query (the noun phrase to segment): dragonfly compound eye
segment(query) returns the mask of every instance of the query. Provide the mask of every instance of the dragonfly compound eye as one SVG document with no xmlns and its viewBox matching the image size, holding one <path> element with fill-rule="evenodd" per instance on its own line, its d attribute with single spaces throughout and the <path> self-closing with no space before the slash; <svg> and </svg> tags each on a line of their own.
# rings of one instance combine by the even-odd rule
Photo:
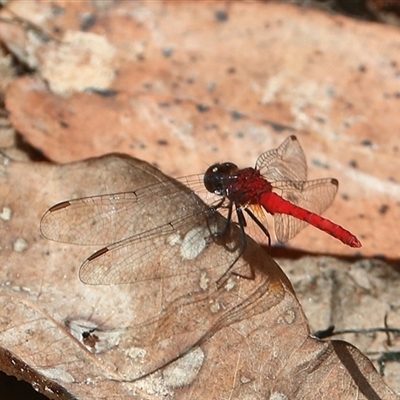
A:
<svg viewBox="0 0 400 400">
<path fill-rule="evenodd" d="M 236 172 L 238 171 L 238 167 L 232 163 L 227 162 L 225 163 L 221 163 L 215 164 L 209 167 L 205 173 L 203 181 L 206 188 L 209 192 L 222 196 L 226 195 L 226 190 L 229 185 L 236 179 Z"/>
</svg>

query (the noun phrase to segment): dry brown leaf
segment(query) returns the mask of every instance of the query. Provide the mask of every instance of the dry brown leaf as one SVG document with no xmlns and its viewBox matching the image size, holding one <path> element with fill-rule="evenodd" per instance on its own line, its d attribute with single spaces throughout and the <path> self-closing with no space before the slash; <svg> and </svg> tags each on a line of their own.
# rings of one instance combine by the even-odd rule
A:
<svg viewBox="0 0 400 400">
<path fill-rule="evenodd" d="M 385 385 L 367 358 L 350 345 L 340 342 L 322 342 L 310 337 L 305 318 L 287 279 L 275 262 L 250 239 L 245 254 L 234 268 L 242 274 L 249 273 L 249 268 L 255 268 L 255 280 L 232 276 L 219 288 L 216 283 L 226 270 L 226 258 L 231 253 L 219 243 L 210 242 L 194 260 L 185 262 L 202 263 L 208 256 L 209 263 L 201 269 L 180 275 L 179 257 L 160 259 L 160 268 L 172 268 L 178 275 L 127 285 L 105 286 L 83 285 L 78 278 L 78 268 L 83 259 L 97 249 L 52 242 L 40 236 L 39 221 L 46 208 L 59 201 L 78 196 L 124 191 L 161 181 L 176 185 L 173 181 L 145 163 L 125 156 L 107 156 L 101 158 L 60 166 L 35 163 L 21 163 L 2 158 L 0 194 L 2 235 L 0 240 L 2 273 L 1 291 L 2 313 L 0 335 L 2 369 L 27 380 L 51 398 L 103 399 L 158 398 L 169 395 L 175 398 L 209 399 L 278 398 L 303 399 L 343 398 L 392 399 L 397 398 Z M 182 206 L 177 198 L 171 198 L 162 213 L 171 214 Z M 144 378 L 139 377 L 152 371 L 156 372 Z M 173 246 L 181 246 L 178 241 Z"/>
<path fill-rule="evenodd" d="M 362 254 L 369 256 L 379 254 L 392 258 L 399 258 L 395 236 L 386 232 L 398 232 L 399 208 L 395 205 L 398 194 L 398 98 L 399 32 L 393 28 L 271 2 L 207 2 L 200 5 L 195 2 L 80 2 L 59 1 L 50 3 L 14 1 L 9 6 L 14 14 L 3 12 L 3 16 L 13 19 L 17 15 L 35 24 L 0 24 L 0 36 L 7 47 L 38 73 L 36 77 L 17 80 L 7 94 L 7 105 L 13 124 L 29 141 L 53 160 L 64 162 L 116 151 L 121 151 L 155 163 L 174 176 L 200 172 L 215 161 L 231 160 L 242 167 L 251 166 L 260 153 L 278 145 L 286 134 L 296 132 L 306 152 L 313 178 L 332 176 L 340 180 L 340 194 L 326 215 L 359 236 L 363 244 Z M 317 230 L 308 229 L 307 234 L 299 235 L 290 243 L 308 251 L 355 255 L 354 250 L 346 248 Z M 37 27 L 50 34 L 44 35 Z"/>
</svg>

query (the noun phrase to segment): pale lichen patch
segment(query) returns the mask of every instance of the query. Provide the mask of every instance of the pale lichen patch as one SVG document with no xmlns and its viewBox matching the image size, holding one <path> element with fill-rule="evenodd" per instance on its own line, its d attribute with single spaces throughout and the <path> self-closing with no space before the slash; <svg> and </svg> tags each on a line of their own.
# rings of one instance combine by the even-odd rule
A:
<svg viewBox="0 0 400 400">
<path fill-rule="evenodd" d="M 200 280 L 199 282 L 200 288 L 204 291 L 208 290 L 209 286 L 209 283 L 210 279 L 205 271 L 202 271 L 200 276 Z"/>
<path fill-rule="evenodd" d="M 271 394 L 270 399 L 271 400 L 289 400 L 289 399 L 285 394 L 277 392 L 275 392 Z"/>
<path fill-rule="evenodd" d="M 147 352 L 146 351 L 144 348 L 135 347 L 131 347 L 127 353 L 128 356 L 133 360 L 137 361 L 145 358 Z"/>
<path fill-rule="evenodd" d="M 225 285 L 225 289 L 228 291 L 232 290 L 236 285 L 235 279 L 231 276 L 230 276 Z"/>
<path fill-rule="evenodd" d="M 173 233 L 167 237 L 167 243 L 172 246 L 176 245 L 177 244 L 181 244 L 182 242 L 181 236 L 178 234 L 177 233 Z"/>
<path fill-rule="evenodd" d="M 210 305 L 209 308 L 211 312 L 211 313 L 216 314 L 219 310 L 220 312 L 221 307 L 220 303 L 217 301 L 210 301 Z"/>
<path fill-rule="evenodd" d="M 73 376 L 67 372 L 60 368 L 38 368 L 38 372 L 39 372 L 47 378 L 67 383 L 71 383 L 75 382 L 75 380 Z"/>
<path fill-rule="evenodd" d="M 198 227 L 189 231 L 185 236 L 182 243 L 181 248 L 181 254 L 182 258 L 190 260 L 194 259 L 199 256 L 206 247 L 207 243 L 205 239 L 205 231 L 203 227 Z"/>
<path fill-rule="evenodd" d="M 14 242 L 13 246 L 13 250 L 17 252 L 21 252 L 25 251 L 28 247 L 28 243 L 25 239 L 21 238 L 19 238 Z"/>
<path fill-rule="evenodd" d="M 9 221 L 11 218 L 12 214 L 12 210 L 8 207 L 3 207 L 3 208 L 0 214 L 0 218 L 4 220 L 5 221 Z"/>
<path fill-rule="evenodd" d="M 294 310 L 293 309 L 289 309 L 285 312 L 284 317 L 284 319 L 287 324 L 291 325 L 296 319 L 296 314 Z"/>
<path fill-rule="evenodd" d="M 170 387 L 176 388 L 190 385 L 194 381 L 198 374 L 204 361 L 205 355 L 201 348 L 197 348 L 166 367 L 163 371 L 164 383 Z"/>
</svg>

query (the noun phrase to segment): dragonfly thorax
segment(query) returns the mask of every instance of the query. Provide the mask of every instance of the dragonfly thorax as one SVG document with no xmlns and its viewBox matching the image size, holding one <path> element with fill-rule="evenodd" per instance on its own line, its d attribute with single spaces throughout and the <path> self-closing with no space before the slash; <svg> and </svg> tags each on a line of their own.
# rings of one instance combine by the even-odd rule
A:
<svg viewBox="0 0 400 400">
<path fill-rule="evenodd" d="M 226 196 L 226 191 L 227 189 L 237 177 L 236 178 L 236 173 L 239 169 L 235 164 L 228 162 L 224 163 L 220 163 L 214 164 L 208 168 L 204 175 L 203 181 L 205 186 L 208 191 L 214 194 L 222 196 Z"/>
</svg>

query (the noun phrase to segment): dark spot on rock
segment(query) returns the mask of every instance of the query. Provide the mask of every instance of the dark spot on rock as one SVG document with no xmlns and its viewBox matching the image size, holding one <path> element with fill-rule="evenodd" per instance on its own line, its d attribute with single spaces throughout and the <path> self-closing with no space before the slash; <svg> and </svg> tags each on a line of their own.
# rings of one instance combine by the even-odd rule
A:
<svg viewBox="0 0 400 400">
<path fill-rule="evenodd" d="M 330 97 L 334 97 L 336 95 L 336 91 L 335 89 L 331 87 L 332 88 L 329 88 L 326 90 L 326 94 Z"/>
<path fill-rule="evenodd" d="M 69 128 L 69 124 L 67 122 L 63 121 L 59 121 L 60 126 L 63 128 Z"/>
<path fill-rule="evenodd" d="M 355 160 L 350 160 L 349 162 L 349 166 L 353 168 L 357 168 L 358 166 L 357 161 Z"/>
<path fill-rule="evenodd" d="M 389 208 L 390 207 L 386 204 L 382 204 L 379 209 L 379 213 L 382 215 L 386 214 Z"/>
<path fill-rule="evenodd" d="M 220 127 L 216 124 L 214 123 L 212 124 L 208 124 L 203 127 L 207 130 L 218 130 L 219 128 Z"/>
<path fill-rule="evenodd" d="M 341 198 L 346 201 L 348 201 L 350 199 L 348 195 L 344 193 L 342 195 L 341 193 Z"/>
<path fill-rule="evenodd" d="M 168 141 L 164 139 L 160 139 L 157 141 L 158 145 L 162 146 L 166 146 L 168 145 Z"/>
<path fill-rule="evenodd" d="M 64 15 L 65 13 L 65 9 L 56 4 L 52 4 L 51 7 L 51 13 L 54 15 Z"/>
<path fill-rule="evenodd" d="M 362 141 L 361 144 L 366 147 L 372 147 L 372 142 L 370 140 L 366 139 Z"/>
<path fill-rule="evenodd" d="M 172 56 L 174 50 L 172 49 L 174 48 L 169 47 L 162 49 L 162 53 L 164 57 L 168 58 Z"/>
<path fill-rule="evenodd" d="M 227 73 L 229 74 L 233 74 L 237 72 L 236 71 L 235 67 L 230 67 L 227 69 Z"/>
<path fill-rule="evenodd" d="M 242 114 L 237 111 L 232 111 L 231 114 L 231 118 L 236 121 L 236 120 L 240 120 L 242 118 Z"/>
<path fill-rule="evenodd" d="M 312 162 L 312 164 L 319 168 L 329 169 L 329 165 L 325 163 L 320 160 L 316 159 L 313 159 Z"/>
<path fill-rule="evenodd" d="M 289 130 L 288 129 L 288 127 L 284 125 L 267 120 L 262 120 L 261 122 L 266 125 L 269 125 L 275 132 L 280 133 L 283 131 Z"/>
<path fill-rule="evenodd" d="M 226 11 L 219 10 L 215 12 L 215 19 L 219 22 L 225 22 L 227 21 L 229 17 Z"/>
<path fill-rule="evenodd" d="M 206 105 L 202 104 L 197 104 L 197 106 L 196 107 L 199 112 L 205 112 L 209 111 L 210 107 Z"/>
<path fill-rule="evenodd" d="M 365 73 L 367 69 L 365 65 L 360 65 L 358 69 L 360 71 L 358 72 Z"/>
<path fill-rule="evenodd" d="M 92 14 L 86 14 L 82 17 L 82 21 L 80 25 L 80 29 L 83 31 L 87 31 L 95 25 L 97 21 L 97 19 L 96 15 Z"/>
<path fill-rule="evenodd" d="M 245 137 L 244 136 L 244 133 L 241 131 L 237 131 L 236 133 L 236 137 L 241 138 Z"/>
<path fill-rule="evenodd" d="M 118 92 L 117 90 L 109 89 L 89 88 L 84 91 L 87 92 L 92 93 L 106 98 L 109 97 L 113 97 L 118 94 Z"/>
</svg>

